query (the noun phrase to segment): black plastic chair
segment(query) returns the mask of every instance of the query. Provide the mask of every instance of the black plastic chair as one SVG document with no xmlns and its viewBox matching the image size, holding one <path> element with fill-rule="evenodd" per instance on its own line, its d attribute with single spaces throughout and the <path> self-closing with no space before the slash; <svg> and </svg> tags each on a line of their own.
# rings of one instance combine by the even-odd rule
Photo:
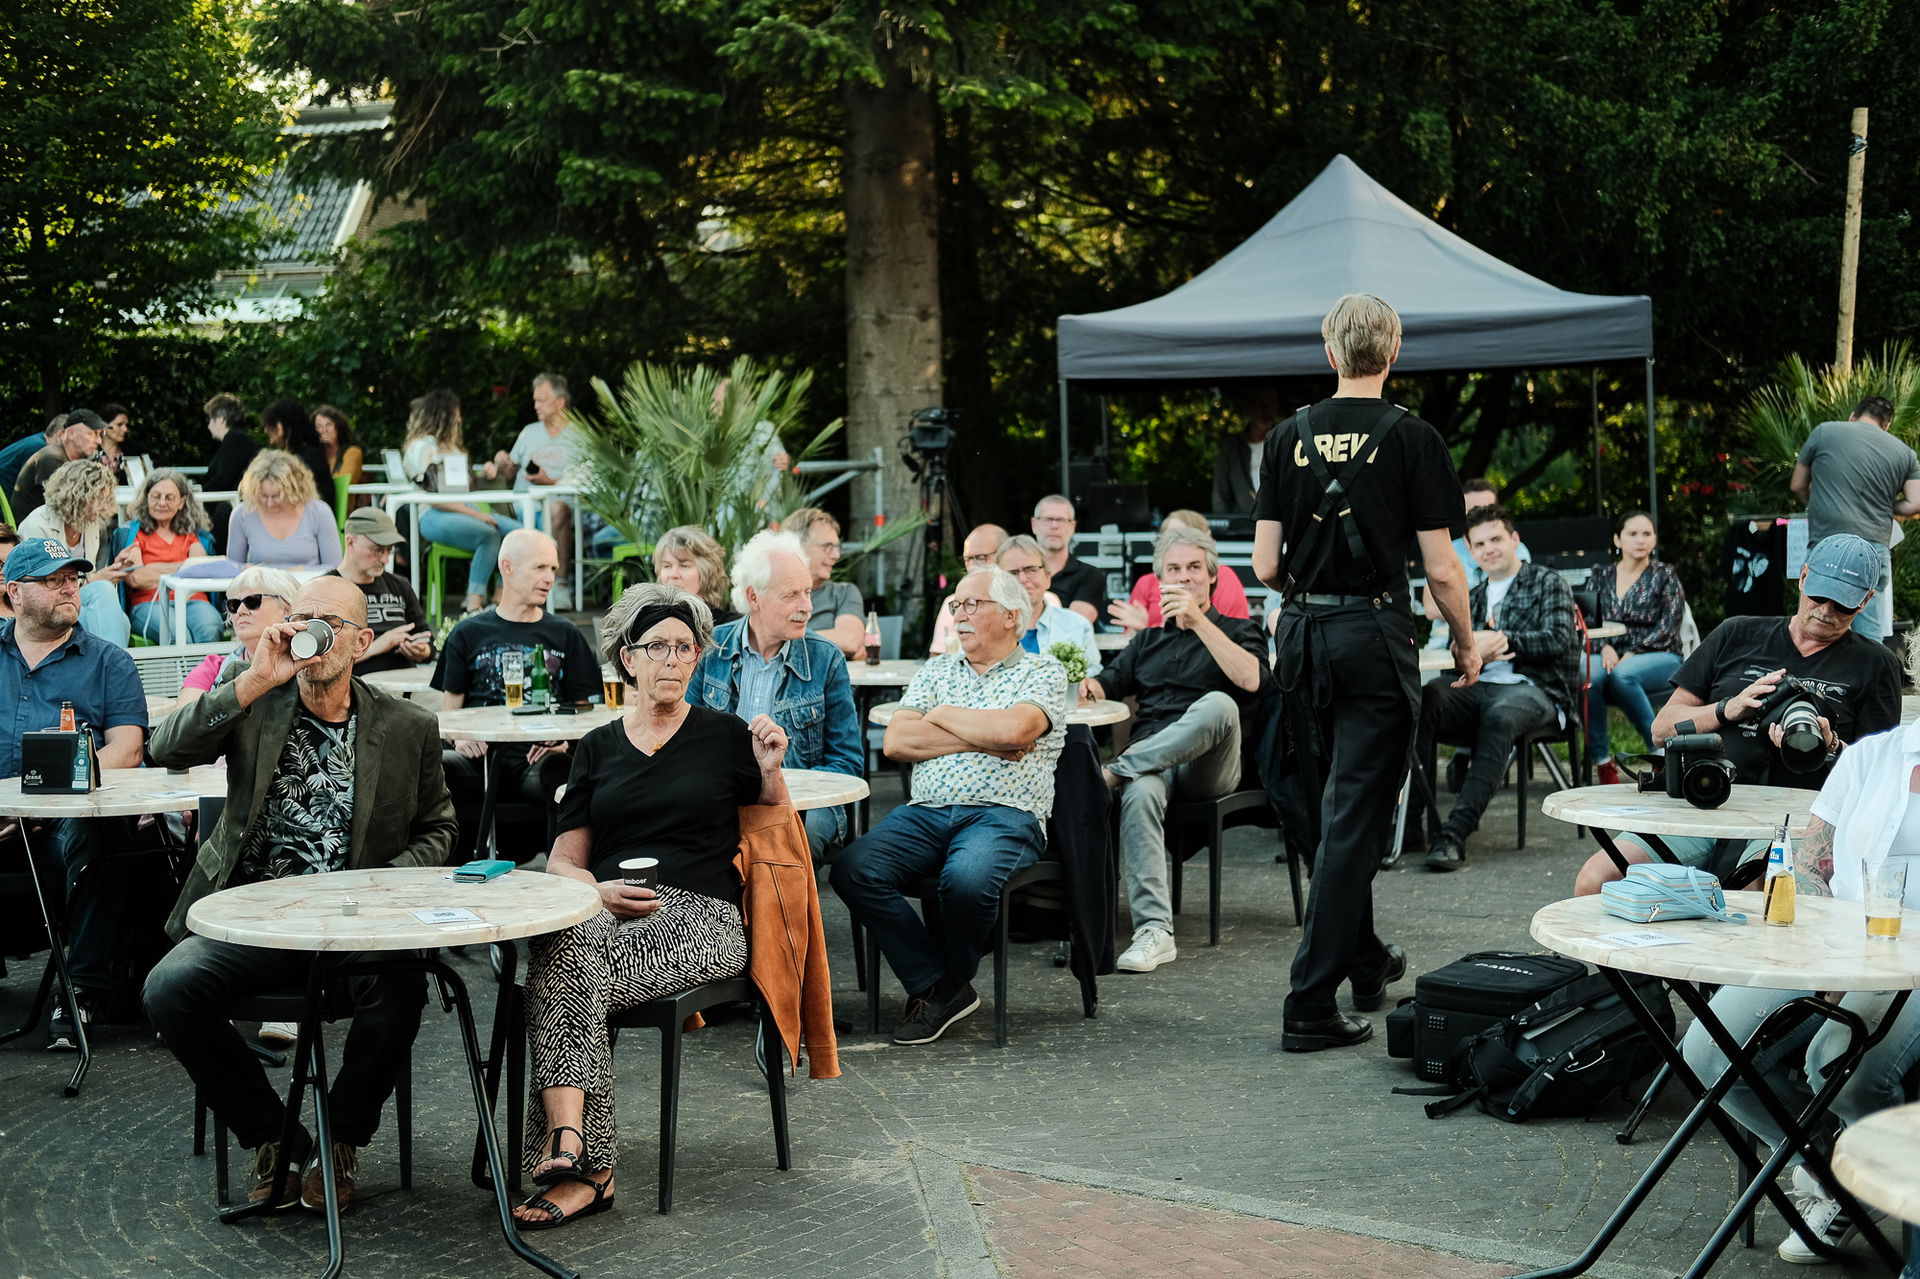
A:
<svg viewBox="0 0 1920 1279">
<path fill-rule="evenodd" d="M 785 1059 L 784 1047 L 765 1000 L 749 978 L 742 978 L 710 983 L 614 1014 L 609 1020 L 610 1029 L 653 1028 L 661 1033 L 658 1211 L 664 1215 L 671 1211 L 673 1192 L 684 1022 L 691 1016 L 724 1004 L 752 1001 L 758 1011 L 757 1058 L 767 1080 L 778 1168 L 784 1172 L 791 1167 L 788 1116 L 783 1071 Z"/>
<path fill-rule="evenodd" d="M 1222 883 L 1222 854 L 1224 831 L 1247 826 L 1278 831 L 1280 822 L 1264 789 L 1243 789 L 1212 799 L 1171 803 L 1165 816 L 1165 829 L 1176 846 L 1170 849 L 1173 913 L 1181 913 L 1184 863 L 1205 848 L 1209 856 L 1209 946 L 1218 946 Z M 1297 850 L 1289 840 L 1282 854 L 1287 863 L 1296 927 L 1304 922 L 1302 878 Z M 1185 832 L 1202 825 L 1207 831 L 1203 842 L 1186 843 Z"/>
<path fill-rule="evenodd" d="M 1007 997 L 1011 910 L 1017 894 L 1040 907 L 1065 910 L 1066 871 L 1062 863 L 1043 859 L 1012 874 L 1001 888 L 999 910 L 993 940 L 996 1047 L 1007 1045 Z M 865 937 L 865 961 L 869 977 L 867 989 L 870 1031 L 880 1032 L 880 953 L 877 939 L 869 931 Z M 934 876 L 905 888 L 905 895 L 920 899 L 924 918 L 937 918 L 938 879 Z M 1097 990 L 1090 979 L 1082 984 L 1083 1013 L 1088 1019 L 1097 1016 Z"/>
</svg>

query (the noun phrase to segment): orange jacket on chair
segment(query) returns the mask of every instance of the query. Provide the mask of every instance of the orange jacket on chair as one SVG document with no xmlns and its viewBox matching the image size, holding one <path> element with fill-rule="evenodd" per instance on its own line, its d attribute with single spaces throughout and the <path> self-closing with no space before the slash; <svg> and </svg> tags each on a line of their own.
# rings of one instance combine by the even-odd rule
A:
<svg viewBox="0 0 1920 1279">
<path fill-rule="evenodd" d="M 740 845 L 734 863 L 743 883 L 742 909 L 749 947 L 749 974 L 769 1006 L 791 1064 L 799 1062 L 802 1035 L 812 1079 L 839 1077 L 829 970 L 813 863 L 802 819 L 790 804 L 745 806 L 739 809 Z"/>
</svg>

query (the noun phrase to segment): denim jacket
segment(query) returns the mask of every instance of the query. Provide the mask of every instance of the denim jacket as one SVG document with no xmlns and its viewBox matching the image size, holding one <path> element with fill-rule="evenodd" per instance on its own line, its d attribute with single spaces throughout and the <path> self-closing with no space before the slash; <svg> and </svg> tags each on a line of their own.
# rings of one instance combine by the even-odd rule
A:
<svg viewBox="0 0 1920 1279">
<path fill-rule="evenodd" d="M 845 659 L 834 643 L 810 632 L 787 644 L 783 659 L 786 670 L 773 700 L 772 717 L 790 737 L 785 762 L 790 767 L 828 770 L 858 777 L 864 773 L 864 750 Z M 749 622 L 744 617 L 715 629 L 713 646 L 703 657 L 686 693 L 689 703 L 728 713 L 736 713 Z"/>
</svg>

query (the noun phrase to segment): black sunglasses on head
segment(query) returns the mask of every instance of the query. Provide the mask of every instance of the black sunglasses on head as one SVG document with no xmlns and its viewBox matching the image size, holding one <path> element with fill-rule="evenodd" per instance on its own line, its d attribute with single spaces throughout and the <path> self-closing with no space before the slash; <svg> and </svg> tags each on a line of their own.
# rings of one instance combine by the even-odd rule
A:
<svg viewBox="0 0 1920 1279">
<path fill-rule="evenodd" d="M 287 603 L 283 597 L 272 593 L 256 593 L 247 596 L 229 597 L 225 603 L 225 609 L 229 616 L 236 615 L 243 608 L 252 611 L 258 611 L 264 599 L 271 598 Z"/>
</svg>

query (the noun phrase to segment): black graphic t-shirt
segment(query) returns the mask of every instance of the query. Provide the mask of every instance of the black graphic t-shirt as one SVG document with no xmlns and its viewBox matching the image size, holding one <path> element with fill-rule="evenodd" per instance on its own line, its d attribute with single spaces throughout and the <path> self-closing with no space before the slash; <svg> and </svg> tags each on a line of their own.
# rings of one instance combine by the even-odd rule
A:
<svg viewBox="0 0 1920 1279">
<path fill-rule="evenodd" d="M 1802 656 L 1791 638 L 1788 618 L 1733 617 L 1716 628 L 1674 674 L 1674 683 L 1710 706 L 1745 689 L 1761 676 L 1782 668 L 1820 693 L 1821 709 L 1842 741 L 1849 743 L 1899 725 L 1901 711 L 1899 663 L 1889 648 L 1850 631 L 1812 656 Z M 1798 774 L 1784 767 L 1760 722 L 1751 721 L 1720 730 L 1726 758 L 1737 767 L 1739 782 L 1814 789 L 1821 787 L 1830 769 Z"/>
<path fill-rule="evenodd" d="M 404 625 L 413 624 L 413 636 L 432 635 L 422 604 L 406 579 L 391 572 L 382 572 L 370 583 L 358 585 L 366 600 L 368 629 L 376 637 Z M 410 668 L 414 666 L 397 648 L 365 658 L 355 664 L 355 673 L 361 674 Z M 342 576 L 336 569 L 324 576 Z"/>
<path fill-rule="evenodd" d="M 351 833 L 354 798 L 353 771 L 357 713 L 338 723 L 323 720 L 301 705 L 283 747 L 262 806 L 261 819 L 248 829 L 234 875 L 237 884 L 345 869 Z"/>
<path fill-rule="evenodd" d="M 502 619 L 492 607 L 462 620 L 448 635 L 431 683 L 435 690 L 463 694 L 465 707 L 505 705 L 504 685 L 500 673 L 500 653 L 509 650 L 519 651 L 530 664 L 535 645 L 544 647 L 552 696 L 560 702 L 583 703 L 601 692 L 598 657 L 577 625 L 546 612 L 533 622 L 513 622 Z"/>
</svg>

